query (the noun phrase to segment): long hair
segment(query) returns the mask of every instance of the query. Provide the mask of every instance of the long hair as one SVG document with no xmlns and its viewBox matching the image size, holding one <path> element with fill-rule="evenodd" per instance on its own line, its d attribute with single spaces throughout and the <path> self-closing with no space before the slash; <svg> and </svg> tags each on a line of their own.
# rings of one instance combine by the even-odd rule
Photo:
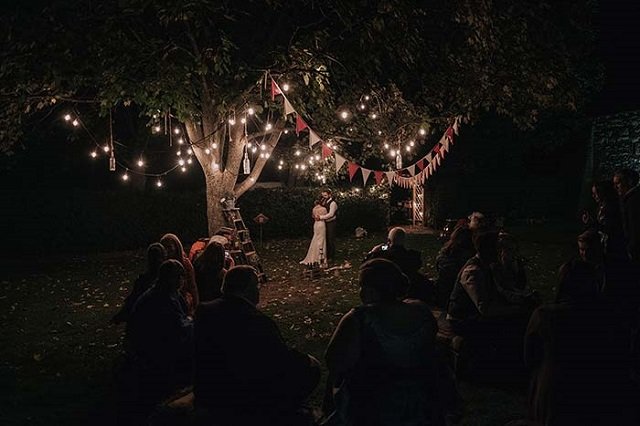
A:
<svg viewBox="0 0 640 426">
<path fill-rule="evenodd" d="M 449 255 L 456 251 L 473 251 L 472 232 L 466 224 L 463 224 L 456 227 L 453 231 L 448 241 L 444 245 L 441 250 L 441 254 Z"/>
<path fill-rule="evenodd" d="M 174 244 L 177 249 L 179 258 L 175 259 L 176 260 L 182 261 L 183 258 L 186 257 L 183 246 L 180 240 L 176 235 L 171 233 L 167 233 L 160 239 L 160 243 L 164 246 L 167 247 L 168 244 Z"/>
<path fill-rule="evenodd" d="M 210 271 L 215 274 L 219 273 L 223 269 L 225 261 L 225 247 L 216 241 L 211 241 L 207 246 L 198 259 L 196 266 L 199 271 Z"/>
<path fill-rule="evenodd" d="M 160 265 L 165 261 L 167 257 L 167 253 L 166 249 L 162 244 L 158 243 L 152 243 L 147 249 L 146 254 L 147 264 L 147 268 L 146 273 L 153 276 L 157 276 Z"/>
</svg>

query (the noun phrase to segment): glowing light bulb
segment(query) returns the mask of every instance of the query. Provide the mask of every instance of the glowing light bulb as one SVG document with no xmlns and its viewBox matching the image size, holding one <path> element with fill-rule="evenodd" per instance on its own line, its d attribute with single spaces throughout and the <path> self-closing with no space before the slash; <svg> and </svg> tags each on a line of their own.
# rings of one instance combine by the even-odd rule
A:
<svg viewBox="0 0 640 426">
<path fill-rule="evenodd" d="M 349 115 L 348 111 L 345 110 L 340 113 L 340 117 L 345 120 L 349 117 Z"/>
<path fill-rule="evenodd" d="M 153 127 L 153 131 L 156 133 L 159 133 L 161 131 L 161 127 L 158 125 L 157 125 Z"/>
<path fill-rule="evenodd" d="M 278 165 L 278 170 L 282 170 L 283 168 L 283 166 L 282 165 Z"/>
<path fill-rule="evenodd" d="M 212 145 L 212 149 L 214 149 L 214 150 L 218 148 L 218 144 L 217 143 L 213 143 Z"/>
<path fill-rule="evenodd" d="M 298 165 L 297 163 L 295 166 L 295 169 L 299 169 L 300 167 L 299 163 Z"/>
<path fill-rule="evenodd" d="M 206 148 L 205 150 L 205 154 L 209 155 L 211 152 L 209 148 Z"/>
<path fill-rule="evenodd" d="M 236 124 L 236 122 L 235 118 L 229 118 L 228 123 L 232 126 Z"/>
<path fill-rule="evenodd" d="M 392 149 L 390 152 L 390 156 L 392 157 L 396 157 L 397 153 L 396 154 L 396 150 Z"/>
<path fill-rule="evenodd" d="M 356 193 L 359 193 L 360 192 L 360 188 L 356 188 L 354 189 Z"/>
<path fill-rule="evenodd" d="M 190 158 L 187 159 L 187 164 L 192 164 L 192 159 Z"/>
<path fill-rule="evenodd" d="M 300 150 L 296 150 L 294 154 L 296 155 L 294 156 L 299 156 L 301 155 L 301 151 Z"/>
<path fill-rule="evenodd" d="M 267 123 L 265 126 L 265 130 L 268 131 L 272 129 L 272 127 L 273 127 L 271 123 Z"/>
<path fill-rule="evenodd" d="M 376 113 L 372 113 L 371 115 L 371 119 L 375 119 L 377 118 L 377 114 Z"/>
<path fill-rule="evenodd" d="M 300 166 L 302 170 L 306 170 L 307 166 L 304 164 L 303 164 Z"/>
<path fill-rule="evenodd" d="M 177 141 L 179 145 L 185 144 L 184 143 L 184 141 L 182 137 L 177 140 Z"/>
<path fill-rule="evenodd" d="M 286 128 L 283 133 L 286 134 L 290 133 L 289 132 L 288 128 L 287 130 Z"/>
<path fill-rule="evenodd" d="M 68 122 L 68 120 L 69 122 L 72 118 L 70 114 L 65 114 L 64 116 L 64 120 Z"/>
<path fill-rule="evenodd" d="M 411 151 L 411 146 L 406 146 L 406 151 L 409 152 Z"/>
<path fill-rule="evenodd" d="M 212 168 L 214 171 L 218 171 L 220 168 L 219 164 L 215 162 L 212 164 Z"/>
<path fill-rule="evenodd" d="M 260 153 L 260 158 L 265 158 L 264 155 L 264 153 Z"/>
<path fill-rule="evenodd" d="M 253 115 L 255 114 L 255 110 L 254 109 L 250 107 L 247 111 L 247 112 L 249 115 Z"/>
<path fill-rule="evenodd" d="M 180 134 L 181 130 L 177 127 L 173 129 L 175 135 Z"/>
<path fill-rule="evenodd" d="M 75 127 L 79 126 L 80 123 L 79 122 L 77 119 L 75 119 L 72 121 L 72 125 Z"/>
<path fill-rule="evenodd" d="M 128 174 L 125 172 L 122 176 L 122 180 L 125 181 L 127 181 L 129 178 Z"/>
<path fill-rule="evenodd" d="M 365 104 L 360 104 L 359 107 L 362 111 L 363 110 L 366 108 Z"/>
<path fill-rule="evenodd" d="M 143 167 L 144 165 L 144 161 L 141 159 L 139 159 L 137 163 L 138 167 Z"/>
<path fill-rule="evenodd" d="M 282 86 L 282 90 L 286 92 L 289 91 L 290 87 L 288 83 L 284 83 Z"/>
<path fill-rule="evenodd" d="M 254 146 L 251 151 L 253 152 L 251 153 L 256 153 L 257 152 L 257 148 Z"/>
<path fill-rule="evenodd" d="M 409 142 L 409 146 L 412 147 L 416 144 L 415 143 L 413 140 Z"/>
<path fill-rule="evenodd" d="M 368 95 L 367 95 L 363 98 L 367 101 L 370 100 L 370 96 Z"/>
<path fill-rule="evenodd" d="M 102 146 L 104 147 L 102 148 L 105 153 L 107 153 L 111 150 L 110 149 L 108 145 L 104 145 L 106 146 Z"/>
<path fill-rule="evenodd" d="M 159 178 L 156 183 L 157 188 L 158 187 L 162 187 L 163 185 L 162 181 Z"/>
<path fill-rule="evenodd" d="M 179 149 L 176 153 L 177 156 L 181 156 L 181 154 L 182 154 L 180 150 Z"/>
<path fill-rule="evenodd" d="M 382 135 L 382 131 L 380 130 L 378 130 L 377 134 L 380 135 Z"/>
<path fill-rule="evenodd" d="M 384 143 L 384 149 L 389 149 L 389 144 L 388 143 Z"/>
<path fill-rule="evenodd" d="M 241 118 L 241 122 L 242 124 L 246 124 L 246 118 L 242 117 L 244 118 Z"/>
<path fill-rule="evenodd" d="M 187 154 L 190 155 L 194 154 L 193 153 L 192 149 L 190 148 L 187 149 Z"/>
<path fill-rule="evenodd" d="M 260 149 L 263 151 L 267 150 L 266 149 L 266 144 L 261 144 Z"/>
<path fill-rule="evenodd" d="M 184 166 L 185 162 L 183 159 L 180 159 L 178 162 L 178 163 L 180 166 Z"/>
<path fill-rule="evenodd" d="M 320 155 L 318 154 L 315 155 L 315 160 L 318 161 L 320 160 Z"/>
<path fill-rule="evenodd" d="M 97 153 L 96 151 L 92 151 L 90 154 L 90 155 L 92 158 L 96 158 L 97 157 Z"/>
<path fill-rule="evenodd" d="M 269 154 L 268 152 L 264 154 L 265 158 L 268 159 L 270 158 L 270 152 Z"/>
<path fill-rule="evenodd" d="M 420 128 L 419 130 L 419 134 L 423 136 L 426 135 L 426 130 L 424 128 Z"/>
<path fill-rule="evenodd" d="M 187 168 L 184 166 L 182 166 L 181 169 L 182 172 L 186 172 Z"/>
<path fill-rule="evenodd" d="M 255 182 L 255 178 L 251 177 L 249 177 L 249 180 L 253 182 L 254 180 Z"/>
</svg>

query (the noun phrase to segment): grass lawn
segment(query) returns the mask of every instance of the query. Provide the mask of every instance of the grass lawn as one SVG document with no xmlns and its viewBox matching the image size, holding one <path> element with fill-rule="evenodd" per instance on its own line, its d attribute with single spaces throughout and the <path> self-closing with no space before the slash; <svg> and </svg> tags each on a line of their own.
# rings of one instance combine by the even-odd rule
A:
<svg viewBox="0 0 640 426">
<path fill-rule="evenodd" d="M 9 261 L 2 270 L 6 272 L 0 283 L 0 319 L 2 326 L 0 337 L 0 422 L 4 425 L 59 425 L 113 424 L 113 407 L 110 384 L 114 362 L 121 350 L 123 328 L 108 325 L 108 320 L 121 303 L 144 265 L 142 251 L 80 256 L 70 255 Z M 332 332 L 342 315 L 359 303 L 356 276 L 357 268 L 364 254 L 381 240 L 381 236 L 371 236 L 364 240 L 343 239 L 338 242 L 339 255 L 355 266 L 351 270 L 312 281 L 303 278 L 297 262 L 304 257 L 308 243 L 306 239 L 273 241 L 258 249 L 271 280 L 261 293 L 261 308 L 276 320 L 288 342 L 322 360 L 324 351 Z M 553 293 L 557 268 L 573 253 L 573 234 L 562 229 L 537 228 L 513 230 L 521 239 L 521 252 L 528 260 L 529 280 L 548 300 Z M 499 425 L 525 415 L 526 385 L 514 387 L 461 383 L 461 391 L 465 400 L 464 425 Z M 423 251 L 425 272 L 434 276 L 434 258 L 441 244 L 433 237 L 426 235 L 410 236 L 408 246 Z M 322 388 L 314 393 L 314 401 L 319 404 Z M 261 362 L 257 353 L 255 362 Z"/>
</svg>

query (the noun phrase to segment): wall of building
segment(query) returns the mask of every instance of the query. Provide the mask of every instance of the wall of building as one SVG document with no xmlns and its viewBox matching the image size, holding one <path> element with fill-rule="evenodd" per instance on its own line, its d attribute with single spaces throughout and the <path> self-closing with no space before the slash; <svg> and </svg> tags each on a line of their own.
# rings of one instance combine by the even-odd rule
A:
<svg viewBox="0 0 640 426">
<path fill-rule="evenodd" d="M 640 171 L 640 110 L 599 117 L 594 120 L 592 131 L 592 175 L 596 178 L 605 178 L 610 177 L 614 170 L 624 167 Z"/>
</svg>

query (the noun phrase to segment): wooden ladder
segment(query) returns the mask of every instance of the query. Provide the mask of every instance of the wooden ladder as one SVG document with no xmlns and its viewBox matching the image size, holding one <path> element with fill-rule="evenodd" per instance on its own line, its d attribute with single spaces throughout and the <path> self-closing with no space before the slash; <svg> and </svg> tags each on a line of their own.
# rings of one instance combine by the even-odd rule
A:
<svg viewBox="0 0 640 426">
<path fill-rule="evenodd" d="M 244 264 L 249 265 L 255 268 L 258 276 L 260 284 L 267 282 L 268 278 L 262 266 L 256 250 L 251 238 L 250 233 L 241 216 L 239 208 L 232 208 L 228 209 L 223 209 L 223 214 L 228 227 L 235 231 L 236 237 L 232 248 L 229 252 L 236 265 Z"/>
</svg>

